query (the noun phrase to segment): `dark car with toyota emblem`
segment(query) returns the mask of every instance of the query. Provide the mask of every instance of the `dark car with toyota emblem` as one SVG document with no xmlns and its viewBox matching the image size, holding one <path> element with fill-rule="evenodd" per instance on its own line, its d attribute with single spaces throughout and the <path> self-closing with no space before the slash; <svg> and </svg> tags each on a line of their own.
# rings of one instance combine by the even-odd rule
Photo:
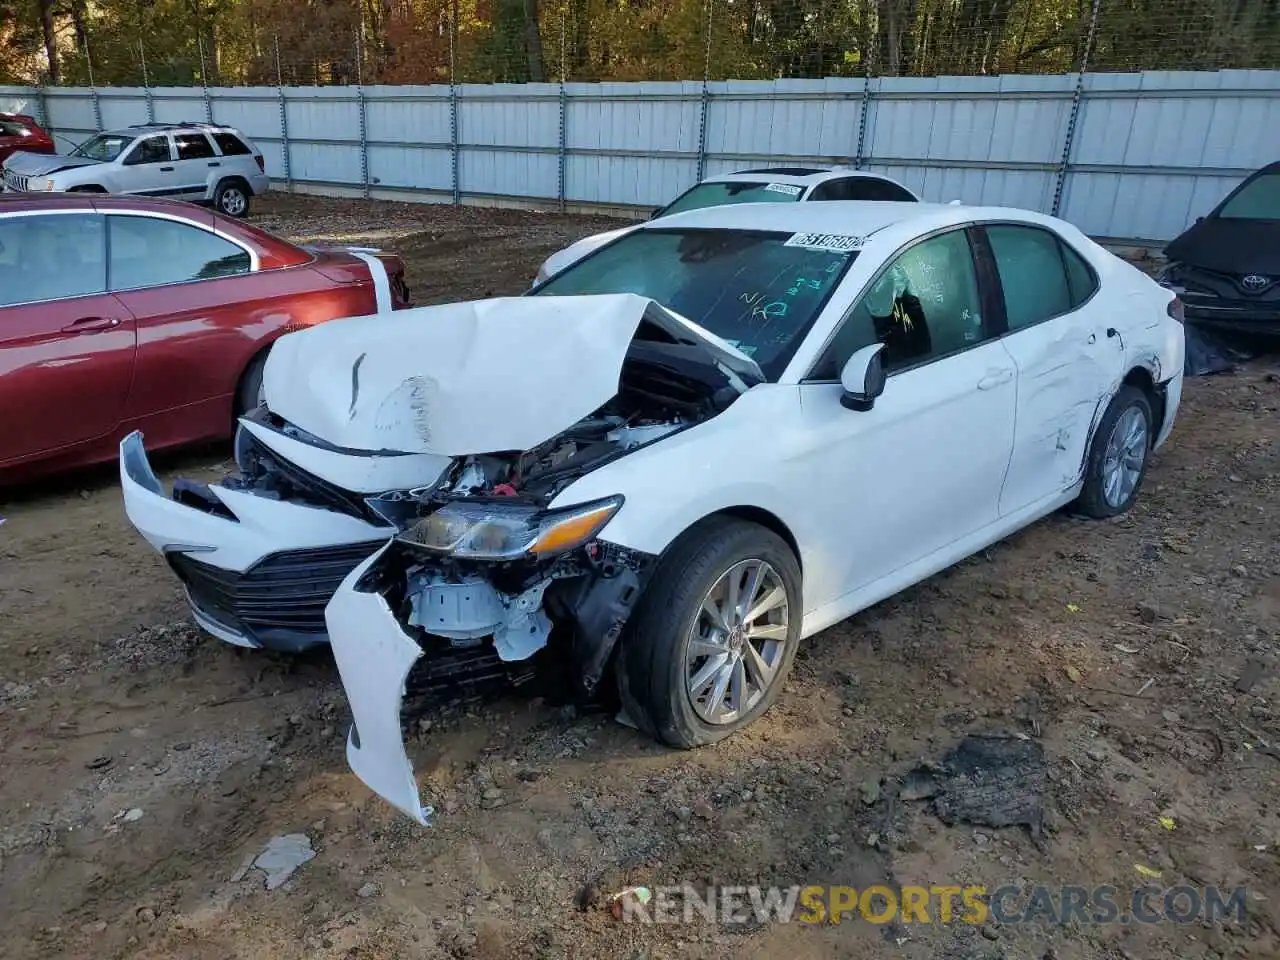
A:
<svg viewBox="0 0 1280 960">
<path fill-rule="evenodd" d="M 1280 339 L 1280 162 L 1270 164 L 1249 176 L 1206 216 L 1198 218 L 1194 224 L 1165 248 L 1168 263 L 1159 277 L 1161 282 L 1175 291 L 1184 304 L 1186 322 L 1223 334 Z"/>
</svg>

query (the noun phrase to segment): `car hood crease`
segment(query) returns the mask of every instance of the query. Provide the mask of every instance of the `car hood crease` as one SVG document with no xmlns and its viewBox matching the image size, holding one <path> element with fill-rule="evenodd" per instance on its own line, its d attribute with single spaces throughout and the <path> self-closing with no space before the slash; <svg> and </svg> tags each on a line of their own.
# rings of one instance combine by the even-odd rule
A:
<svg viewBox="0 0 1280 960">
<path fill-rule="evenodd" d="M 264 372 L 265 403 L 274 414 L 332 445 L 352 451 L 426 453 L 454 457 L 493 452 L 531 449 L 594 412 L 616 394 L 627 349 L 642 322 L 653 323 L 679 342 L 699 346 L 711 362 L 748 384 L 765 380 L 759 366 L 727 342 L 648 299 L 634 294 L 498 298 L 401 310 L 392 313 L 334 321 L 280 338 L 270 352 Z"/>
</svg>

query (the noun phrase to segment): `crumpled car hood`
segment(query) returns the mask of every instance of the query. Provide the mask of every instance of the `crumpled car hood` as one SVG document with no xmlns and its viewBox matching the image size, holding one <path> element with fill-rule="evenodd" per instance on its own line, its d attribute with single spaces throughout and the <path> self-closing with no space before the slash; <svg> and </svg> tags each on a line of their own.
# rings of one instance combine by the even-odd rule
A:
<svg viewBox="0 0 1280 960">
<path fill-rule="evenodd" d="M 655 324 L 678 341 L 703 348 L 711 362 L 750 385 L 765 380 L 759 366 L 727 342 L 648 299 L 631 293 L 587 296 L 547 296 L 500 298 L 407 309 L 385 314 L 333 321 L 281 337 L 272 347 L 263 373 L 267 408 L 285 420 L 335 446 L 349 450 L 435 454 L 452 457 L 533 448 L 592 413 L 615 395 L 628 347 L 643 320 Z"/>
<path fill-rule="evenodd" d="M 99 161 L 85 158 L 56 155 L 38 154 L 20 151 L 11 155 L 4 163 L 4 168 L 22 176 L 35 176 L 46 175 L 64 169 L 77 167 L 98 165 Z"/>
</svg>

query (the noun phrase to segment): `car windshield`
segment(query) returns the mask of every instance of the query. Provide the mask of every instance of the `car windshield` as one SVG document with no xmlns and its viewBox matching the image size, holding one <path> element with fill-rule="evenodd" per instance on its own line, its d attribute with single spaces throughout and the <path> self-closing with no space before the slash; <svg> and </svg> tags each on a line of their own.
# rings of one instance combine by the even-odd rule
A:
<svg viewBox="0 0 1280 960">
<path fill-rule="evenodd" d="M 705 183 L 698 184 L 660 211 L 661 216 L 708 207 L 731 204 L 771 202 L 792 202 L 800 200 L 804 187 L 783 183 L 734 181 Z"/>
<path fill-rule="evenodd" d="M 649 298 L 716 334 L 756 361 L 770 381 L 778 378 L 856 255 L 861 242 L 853 236 L 730 230 L 642 229 L 627 235 L 574 264 L 534 291 L 534 295 L 580 295 L 631 293 Z"/>
<path fill-rule="evenodd" d="M 69 155 L 104 162 L 110 162 L 116 159 L 128 144 L 132 142 L 133 137 L 110 134 L 99 134 L 75 148 Z"/>
<path fill-rule="evenodd" d="M 1268 174 L 1256 178 L 1243 187 L 1237 194 L 1230 198 L 1217 215 L 1219 218 L 1255 220 L 1280 220 L 1280 174 Z"/>
</svg>

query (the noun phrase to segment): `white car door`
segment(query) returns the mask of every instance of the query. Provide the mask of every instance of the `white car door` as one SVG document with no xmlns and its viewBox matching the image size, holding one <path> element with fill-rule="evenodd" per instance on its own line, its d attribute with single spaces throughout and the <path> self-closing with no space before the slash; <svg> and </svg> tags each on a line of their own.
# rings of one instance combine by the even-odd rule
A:
<svg viewBox="0 0 1280 960">
<path fill-rule="evenodd" d="M 167 133 L 140 138 L 121 160 L 120 185 L 119 192 L 147 196 L 175 196 L 177 183 L 175 165 L 172 157 L 170 141 Z"/>
<path fill-rule="evenodd" d="M 1017 425 L 1013 453 L 1000 504 L 1001 515 L 1008 515 L 1063 492 L 1079 480 L 1093 422 L 1124 373 L 1124 347 L 1114 325 L 1118 321 L 1099 291 L 1099 280 L 1085 260 L 1053 232 L 1035 225 L 991 224 L 984 227 L 1002 289 L 1008 331 L 1001 340 L 1018 367 Z"/>
<path fill-rule="evenodd" d="M 177 186 L 182 191 L 179 195 L 182 199 L 195 200 L 204 199 L 208 193 L 207 185 L 212 169 L 221 165 L 209 138 L 202 132 L 189 132 L 174 135 L 173 139 L 177 157 Z"/>
<path fill-rule="evenodd" d="M 801 449 L 808 460 L 804 494 L 828 521 L 817 563 L 805 563 L 806 608 L 812 611 L 933 555 L 994 523 L 1014 436 L 1016 377 L 1013 361 L 984 320 L 983 300 L 967 231 L 961 228 L 920 241 L 888 264 L 841 325 L 801 388 Z M 852 411 L 841 406 L 840 368 L 854 351 L 877 340 L 886 343 L 884 358 L 889 380 L 870 411 Z"/>
</svg>

